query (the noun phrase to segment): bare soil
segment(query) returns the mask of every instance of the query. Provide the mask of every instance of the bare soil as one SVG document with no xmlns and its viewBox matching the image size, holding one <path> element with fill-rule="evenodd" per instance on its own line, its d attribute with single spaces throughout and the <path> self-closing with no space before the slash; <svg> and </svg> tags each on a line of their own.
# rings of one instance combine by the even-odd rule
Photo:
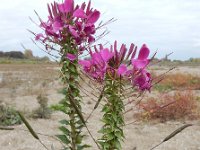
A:
<svg viewBox="0 0 200 150">
<path fill-rule="evenodd" d="M 49 105 L 58 103 L 63 97 L 59 92 L 63 86 L 59 79 L 59 66 L 52 64 L 0 64 L 0 101 L 14 107 L 18 110 L 22 111 L 26 113 L 30 113 L 39 106 L 36 97 L 40 94 L 45 94 L 49 98 Z M 132 124 L 128 123 L 135 121 L 133 110 L 125 115 L 125 120 L 128 125 L 124 126 L 126 139 L 123 144 L 123 150 L 149 150 L 154 146 L 158 144 L 173 131 L 186 123 L 193 123 L 195 125 L 186 129 L 176 136 L 158 147 L 154 150 L 200 150 L 200 120 L 188 121 L 171 121 L 164 123 L 153 122 L 149 123 L 141 121 L 138 121 Z M 31 134 L 25 130 L 27 130 L 24 125 L 16 125 L 14 131 L 6 131 L 0 130 L 0 150 L 45 150 L 41 144 L 31 136 Z M 59 133 L 58 126 L 59 126 L 58 121 L 64 118 L 66 116 L 59 112 L 54 112 L 51 119 L 36 119 L 28 118 L 35 131 L 39 133 L 40 140 L 50 149 L 52 145 L 55 150 L 59 150 L 62 146 L 60 142 L 56 140 L 53 136 Z M 83 101 L 83 106 L 84 116 L 87 117 L 90 113 L 95 105 L 96 95 L 98 95 L 98 87 L 100 87 L 85 77 L 84 76 L 84 81 L 80 81 L 80 86 L 85 88 L 82 89 Z M 89 120 L 88 126 L 96 140 L 101 135 L 97 133 L 101 126 L 99 120 L 101 117 L 101 110 L 102 106 L 100 105 L 98 109 L 94 111 Z M 200 75 L 200 67 L 180 67 L 173 72 L 179 72 Z M 83 132 L 87 135 L 85 141 L 93 146 L 89 150 L 97 150 L 96 146 L 86 131 Z M 170 68 L 165 68 L 157 67 L 154 71 L 160 74 L 168 70 Z M 151 96 L 156 94 L 156 92 L 146 93 L 145 97 Z M 126 108 L 128 109 L 134 106 L 134 104 Z M 199 90 L 194 93 L 200 94 Z"/>
</svg>

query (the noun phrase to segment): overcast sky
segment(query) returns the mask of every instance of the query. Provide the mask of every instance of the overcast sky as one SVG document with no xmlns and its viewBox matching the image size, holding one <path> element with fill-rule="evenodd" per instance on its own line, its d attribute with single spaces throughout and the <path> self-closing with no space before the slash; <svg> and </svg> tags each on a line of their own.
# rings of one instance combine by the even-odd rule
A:
<svg viewBox="0 0 200 150">
<path fill-rule="evenodd" d="M 173 59 L 188 59 L 191 57 L 200 57 L 200 0 L 92 0 L 93 6 L 102 12 L 101 20 L 107 21 L 106 20 L 113 17 L 117 19 L 117 21 L 109 25 L 108 29 L 111 33 L 105 37 L 103 41 L 108 41 L 111 43 L 115 40 L 119 40 L 119 43 L 124 43 L 128 44 L 133 43 L 140 47 L 143 43 L 146 43 L 152 52 L 158 51 L 158 57 L 162 57 L 171 52 L 175 53 L 170 57 Z M 46 2 L 53 2 L 49 0 L 1 0 L 0 11 L 0 50 L 6 51 L 13 50 L 24 50 L 19 43 L 23 43 L 28 48 L 32 49 L 35 55 L 43 56 L 45 53 L 38 49 L 34 45 L 30 39 L 31 35 L 26 29 L 30 29 L 36 32 L 41 32 L 28 18 L 30 16 L 36 21 L 38 20 L 33 11 L 35 9 L 45 21 L 48 15 L 46 7 Z M 81 2 L 84 0 L 75 0 L 76 4 Z"/>
</svg>

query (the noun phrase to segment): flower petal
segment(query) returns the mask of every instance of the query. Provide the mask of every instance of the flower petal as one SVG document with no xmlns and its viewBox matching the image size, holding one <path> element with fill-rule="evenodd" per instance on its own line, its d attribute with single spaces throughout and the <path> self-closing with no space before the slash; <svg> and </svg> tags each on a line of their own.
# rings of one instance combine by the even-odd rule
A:
<svg viewBox="0 0 200 150">
<path fill-rule="evenodd" d="M 58 8 L 61 12 L 66 13 L 71 12 L 73 10 L 74 4 L 74 0 L 65 0 L 63 4 L 58 4 Z"/>
<path fill-rule="evenodd" d="M 55 32 L 59 31 L 62 27 L 61 23 L 59 21 L 55 21 L 53 24 L 53 31 Z"/>
<path fill-rule="evenodd" d="M 73 61 L 77 59 L 76 55 L 68 53 L 67 53 L 66 57 L 71 61 Z"/>
<path fill-rule="evenodd" d="M 73 26 L 69 26 L 69 30 L 70 32 L 75 38 L 79 37 L 78 33 L 76 31 Z"/>
<path fill-rule="evenodd" d="M 90 14 L 87 21 L 88 24 L 93 24 L 98 20 L 100 16 L 100 12 L 96 10 Z"/>
<path fill-rule="evenodd" d="M 44 35 L 41 33 L 40 33 L 36 35 L 35 39 L 36 41 L 41 39 L 41 37 L 44 38 Z"/>
<path fill-rule="evenodd" d="M 86 16 L 83 9 L 79 8 L 80 9 L 76 9 L 73 14 L 74 17 L 81 18 L 86 18 Z"/>
<path fill-rule="evenodd" d="M 65 11 L 64 4 L 58 4 L 58 8 L 60 11 L 60 12 L 64 13 Z"/>
<path fill-rule="evenodd" d="M 93 36 L 89 35 L 88 42 L 88 43 L 92 43 L 96 40 L 95 39 Z"/>
<path fill-rule="evenodd" d="M 144 43 L 139 52 L 138 59 L 143 60 L 147 59 L 149 55 L 150 51 Z"/>
<path fill-rule="evenodd" d="M 88 69 L 91 65 L 91 62 L 88 60 L 79 60 L 78 64 L 79 62 L 79 66 L 80 65 L 83 67 L 88 67 Z"/>
<path fill-rule="evenodd" d="M 120 77 L 120 75 L 124 75 L 125 74 L 127 70 L 127 66 L 125 64 L 121 64 L 117 71 L 117 73 Z"/>
<path fill-rule="evenodd" d="M 135 78 L 133 78 L 133 84 L 137 86 L 138 86 L 141 91 L 147 90 L 151 90 L 150 89 L 152 85 L 151 84 L 151 77 L 150 73 L 145 70 L 143 70 L 139 76 Z"/>
<path fill-rule="evenodd" d="M 113 57 L 114 54 L 113 53 L 109 51 L 110 50 L 106 48 L 106 49 L 101 50 L 100 53 L 101 56 L 104 61 L 106 62 Z"/>
<path fill-rule="evenodd" d="M 74 4 L 74 0 L 65 0 L 64 4 L 65 10 L 66 13 L 71 12 L 73 10 Z"/>
<path fill-rule="evenodd" d="M 148 65 L 149 61 L 150 60 L 137 60 L 139 59 L 135 60 L 137 59 L 132 59 L 132 61 L 131 61 L 134 68 L 137 69 L 143 69 Z"/>
</svg>

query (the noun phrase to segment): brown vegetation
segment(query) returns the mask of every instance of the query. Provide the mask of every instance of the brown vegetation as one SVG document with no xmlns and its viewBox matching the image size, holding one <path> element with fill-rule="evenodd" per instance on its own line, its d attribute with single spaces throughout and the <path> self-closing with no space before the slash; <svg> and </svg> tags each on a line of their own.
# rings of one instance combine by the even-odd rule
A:
<svg viewBox="0 0 200 150">
<path fill-rule="evenodd" d="M 199 90 L 200 88 L 200 77 L 198 76 L 193 75 L 189 74 L 177 73 L 175 74 L 170 74 L 166 75 L 162 81 L 156 85 L 155 84 L 155 89 L 159 91 L 172 90 Z"/>
<path fill-rule="evenodd" d="M 176 92 L 172 95 L 168 94 L 166 94 L 162 96 L 158 96 L 158 98 L 150 98 L 145 102 L 141 102 L 139 106 L 142 111 L 136 115 L 146 120 L 152 120 L 157 119 L 163 122 L 170 120 L 189 119 L 195 119 L 199 118 L 199 108 L 197 100 L 197 97 L 190 91 L 185 91 L 183 92 Z"/>
</svg>

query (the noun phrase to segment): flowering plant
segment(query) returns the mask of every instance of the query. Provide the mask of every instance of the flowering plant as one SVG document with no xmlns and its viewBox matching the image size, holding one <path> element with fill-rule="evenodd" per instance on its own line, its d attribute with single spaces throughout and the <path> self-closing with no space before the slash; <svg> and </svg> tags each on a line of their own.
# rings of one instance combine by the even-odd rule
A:
<svg viewBox="0 0 200 150">
<path fill-rule="evenodd" d="M 36 35 L 35 40 L 41 40 L 44 44 L 45 42 L 47 49 L 50 46 L 46 43 L 50 43 L 57 44 L 62 47 L 63 46 L 67 43 L 69 43 L 73 45 L 78 47 L 79 53 L 80 53 L 84 50 L 86 45 L 91 43 L 95 41 L 95 39 L 94 35 L 96 31 L 95 24 L 99 18 L 100 17 L 100 13 L 98 10 L 91 8 L 91 0 L 86 6 L 86 3 L 82 3 L 81 5 L 75 5 L 73 0 L 65 0 L 64 3 L 58 4 L 60 3 L 55 2 L 51 4 L 48 4 L 48 10 L 49 14 L 48 19 L 45 23 L 40 17 L 40 25 L 39 25 L 44 31 L 44 33 L 34 34 Z M 69 56 L 69 59 L 74 58 Z"/>
<path fill-rule="evenodd" d="M 129 49 L 126 48 L 125 44 L 122 44 L 120 49 L 118 52 L 117 47 L 117 41 L 115 41 L 114 46 L 109 47 L 111 49 L 105 48 L 101 45 L 99 51 L 95 46 L 95 52 L 90 51 L 90 53 L 91 59 L 87 60 L 79 60 L 79 64 L 82 66 L 84 71 L 90 76 L 100 82 L 104 80 L 107 73 L 113 77 L 114 78 L 122 78 L 122 77 L 129 80 L 133 86 L 137 86 L 140 90 L 150 90 L 151 86 L 151 76 L 149 72 L 146 69 L 150 61 L 148 58 L 150 52 L 146 45 L 144 44 L 141 48 L 138 55 L 138 58 L 135 58 L 137 48 L 132 44 L 131 44 Z M 127 68 L 129 67 L 130 69 Z"/>
<path fill-rule="evenodd" d="M 103 97 L 107 99 L 106 104 L 104 105 L 102 110 L 104 113 L 102 120 L 104 124 L 102 128 L 98 132 L 102 133 L 102 137 L 98 140 L 99 144 L 93 138 L 99 149 L 110 150 L 121 149 L 121 142 L 124 138 L 123 128 L 124 124 L 124 120 L 123 113 L 125 108 L 122 97 L 125 90 L 123 80 L 128 81 L 131 86 L 141 93 L 141 91 L 150 90 L 152 81 L 150 73 L 147 71 L 147 67 L 150 62 L 148 58 L 150 52 L 145 43 L 141 48 L 137 58 L 135 58 L 137 47 L 132 43 L 128 49 L 123 43 L 118 51 L 116 40 L 109 48 L 102 47 L 101 43 L 99 47 L 95 46 L 93 51 L 89 46 L 96 41 L 96 35 L 95 37 L 96 30 L 103 26 L 102 24 L 96 27 L 95 23 L 100 19 L 100 13 L 98 10 L 91 8 L 91 0 L 88 4 L 84 3 L 80 5 L 75 5 L 73 0 L 66 0 L 62 3 L 55 2 L 47 5 L 49 14 L 47 21 L 43 21 L 38 15 L 40 22 L 39 27 L 44 31 L 41 33 L 33 33 L 35 36 L 35 40 L 41 42 L 45 47 L 47 52 L 55 51 L 60 55 L 61 73 L 61 77 L 65 87 L 63 91 L 65 98 L 60 103 L 58 109 L 59 110 L 66 114 L 68 119 L 60 120 L 61 125 L 59 129 L 62 131 L 62 134 L 57 136 L 65 145 L 63 149 L 80 150 L 88 147 L 88 145 L 83 143 L 83 139 L 82 128 L 85 126 L 91 136 L 92 136 L 86 124 L 86 122 L 82 114 L 80 89 L 79 84 L 79 77 L 80 77 L 78 69 L 79 65 L 83 68 L 84 72 L 94 79 L 98 82 L 104 84 L 104 87 L 99 99 L 95 106 L 96 109 L 97 107 Z M 79 55 L 83 53 L 86 49 L 91 57 L 91 58 L 87 60 L 79 59 Z M 55 49 L 56 45 L 59 49 Z"/>
<path fill-rule="evenodd" d="M 97 10 L 92 8 L 90 0 L 87 5 L 85 2 L 80 5 L 75 5 L 74 0 L 66 0 L 62 3 L 55 2 L 47 5 L 49 14 L 47 21 L 43 21 L 38 15 L 40 22 L 39 27 L 45 32 L 36 34 L 32 32 L 35 36 L 35 40 L 41 42 L 45 47 L 47 52 L 55 51 L 61 56 L 60 62 L 61 66 L 61 77 L 63 82 L 65 86 L 63 93 L 65 97 L 60 103 L 58 109 L 67 115 L 66 119 L 60 121 L 61 125 L 59 129 L 61 130 L 62 134 L 56 136 L 65 144 L 64 149 L 79 150 L 86 148 L 88 145 L 83 143 L 83 138 L 82 129 L 86 124 L 82 114 L 81 101 L 81 97 L 79 88 L 78 83 L 79 79 L 78 64 L 78 56 L 86 50 L 88 45 L 89 45 L 95 41 L 95 33 L 98 28 L 94 25 L 98 20 L 100 16 L 100 12 Z M 59 47 L 59 50 L 55 49 L 55 46 Z"/>
<path fill-rule="evenodd" d="M 121 142 L 124 138 L 123 128 L 124 124 L 124 119 L 123 115 L 124 109 L 124 105 L 122 95 L 123 97 L 124 87 L 123 80 L 128 80 L 131 85 L 136 88 L 140 91 L 150 90 L 151 86 L 151 81 L 152 81 L 150 73 L 146 69 L 150 61 L 148 58 L 149 54 L 149 50 L 145 44 L 142 47 L 139 52 L 138 58 L 135 58 L 137 48 L 132 43 L 127 50 L 126 44 L 122 44 L 119 51 L 117 49 L 117 41 L 115 41 L 114 45 L 109 48 L 104 48 L 101 44 L 99 50 L 95 46 L 95 52 L 90 51 L 91 58 L 87 60 L 79 60 L 79 63 L 87 74 L 99 82 L 104 83 L 103 95 L 107 100 L 105 104 L 102 109 L 103 115 L 102 120 L 104 124 L 102 128 L 99 132 L 103 134 L 103 135 L 99 140 L 102 149 L 105 150 L 121 149 Z M 101 97 L 95 106 L 95 109 L 100 102 Z"/>
</svg>

